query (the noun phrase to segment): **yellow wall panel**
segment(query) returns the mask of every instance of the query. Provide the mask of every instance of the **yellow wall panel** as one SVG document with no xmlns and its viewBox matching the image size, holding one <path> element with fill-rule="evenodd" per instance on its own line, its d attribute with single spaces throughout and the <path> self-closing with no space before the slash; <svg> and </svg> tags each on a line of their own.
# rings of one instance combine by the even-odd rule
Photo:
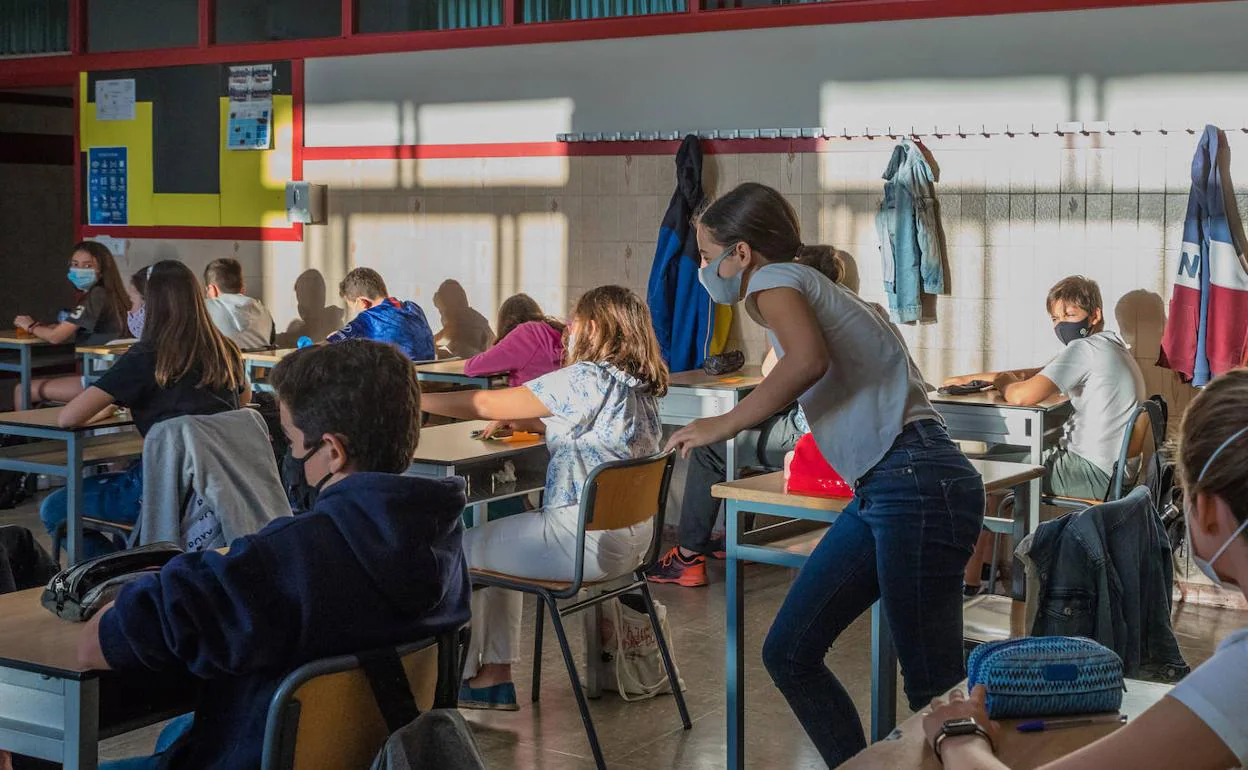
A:
<svg viewBox="0 0 1248 770">
<path fill-rule="evenodd" d="M 274 149 L 259 151 L 225 149 L 228 119 L 228 98 L 220 99 L 221 139 L 218 149 L 220 154 L 221 226 L 234 227 L 285 227 L 289 224 L 285 217 L 285 184 L 291 179 L 293 136 L 293 101 L 290 95 L 273 95 Z"/>
<path fill-rule="evenodd" d="M 216 194 L 167 194 L 154 194 L 153 201 L 155 224 L 165 226 L 189 226 L 212 227 L 220 226 L 220 196 Z"/>
<path fill-rule="evenodd" d="M 128 226 L 157 225 L 153 207 L 153 178 L 152 103 L 138 101 L 135 106 L 135 119 L 128 121 L 96 121 L 95 104 L 86 102 L 86 75 L 82 74 L 80 84 L 82 89 L 80 134 L 82 152 L 92 147 L 127 147 Z"/>
</svg>

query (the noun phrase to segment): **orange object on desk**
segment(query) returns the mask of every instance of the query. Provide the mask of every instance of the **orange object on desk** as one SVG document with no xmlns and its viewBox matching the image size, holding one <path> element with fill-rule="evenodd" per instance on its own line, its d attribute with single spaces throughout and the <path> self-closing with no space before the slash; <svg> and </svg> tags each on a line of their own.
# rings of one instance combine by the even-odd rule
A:
<svg viewBox="0 0 1248 770">
<path fill-rule="evenodd" d="M 26 329 L 18 328 L 15 331 L 15 337 L 21 339 L 33 338 L 37 335 L 35 335 Z"/>
</svg>

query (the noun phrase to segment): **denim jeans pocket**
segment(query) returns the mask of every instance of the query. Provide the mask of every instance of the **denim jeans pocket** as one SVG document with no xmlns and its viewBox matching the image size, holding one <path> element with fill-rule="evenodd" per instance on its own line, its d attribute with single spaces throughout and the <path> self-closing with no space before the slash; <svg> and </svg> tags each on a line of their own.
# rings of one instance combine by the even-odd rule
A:
<svg viewBox="0 0 1248 770">
<path fill-rule="evenodd" d="M 982 477 L 977 473 L 940 480 L 941 491 L 949 517 L 951 529 L 950 535 L 954 544 L 966 548 L 969 554 L 977 538 L 982 525 L 985 506 L 985 495 Z"/>
</svg>

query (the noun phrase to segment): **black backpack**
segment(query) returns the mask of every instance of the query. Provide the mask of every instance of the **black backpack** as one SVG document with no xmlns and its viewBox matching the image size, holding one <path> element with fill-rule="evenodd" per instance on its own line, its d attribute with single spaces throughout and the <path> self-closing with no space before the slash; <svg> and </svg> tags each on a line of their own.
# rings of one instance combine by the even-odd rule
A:
<svg viewBox="0 0 1248 770">
<path fill-rule="evenodd" d="M 37 477 L 33 474 L 14 471 L 0 471 L 0 509 L 10 509 L 14 508 L 35 494 L 36 490 Z M 31 439 L 14 436 L 0 437 L 0 447 L 5 447 L 28 443 Z"/>
<path fill-rule="evenodd" d="M 1177 553 L 1183 544 L 1185 535 L 1182 486 L 1177 483 L 1176 474 L 1175 459 L 1172 455 L 1170 446 L 1166 445 L 1150 459 L 1144 473 L 1144 482 L 1148 487 L 1162 520 L 1170 545 L 1171 551 Z M 1168 407 L 1163 397 L 1155 395 L 1150 398 L 1159 404 L 1163 417 L 1163 423 L 1157 435 L 1165 436 L 1168 423 Z"/>
</svg>

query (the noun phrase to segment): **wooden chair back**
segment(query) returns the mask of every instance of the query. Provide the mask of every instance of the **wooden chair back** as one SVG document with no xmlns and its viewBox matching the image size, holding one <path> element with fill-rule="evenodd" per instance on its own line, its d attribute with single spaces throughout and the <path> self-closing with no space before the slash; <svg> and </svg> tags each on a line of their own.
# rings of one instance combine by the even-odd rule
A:
<svg viewBox="0 0 1248 770">
<path fill-rule="evenodd" d="M 599 531 L 620 529 L 644 523 L 659 514 L 666 502 L 667 490 L 674 462 L 674 453 L 667 453 L 644 458 L 604 464 L 594 471 L 587 482 L 583 505 L 587 508 L 586 531 Z"/>
</svg>

